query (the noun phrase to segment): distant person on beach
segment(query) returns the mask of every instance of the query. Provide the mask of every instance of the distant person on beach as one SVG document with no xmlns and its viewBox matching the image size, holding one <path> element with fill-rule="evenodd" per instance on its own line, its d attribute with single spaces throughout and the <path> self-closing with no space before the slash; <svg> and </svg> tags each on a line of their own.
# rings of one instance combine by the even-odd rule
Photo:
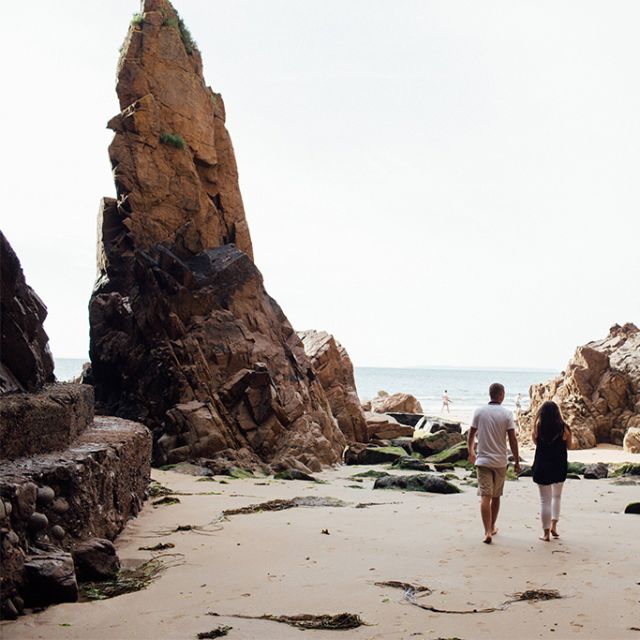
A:
<svg viewBox="0 0 640 640">
<path fill-rule="evenodd" d="M 473 414 L 467 438 L 470 462 L 476 465 L 481 516 L 485 534 L 483 542 L 489 545 L 497 532 L 496 523 L 500 507 L 500 499 L 502 495 L 508 463 L 507 448 L 506 444 L 507 438 L 514 460 L 514 467 L 516 474 L 520 471 L 518 443 L 516 437 L 516 428 L 512 413 L 501 406 L 505 396 L 505 387 L 499 383 L 492 383 L 489 388 L 490 401 L 487 405 L 477 408 Z M 477 436 L 477 455 L 475 449 L 476 434 Z"/>
<path fill-rule="evenodd" d="M 447 413 L 451 413 L 450 412 L 449 404 L 453 402 L 449 398 L 447 390 L 445 388 L 442 398 L 442 404 L 441 413 L 445 413 L 443 412 L 446 407 Z"/>
<path fill-rule="evenodd" d="M 522 394 L 518 393 L 515 402 L 515 408 L 517 413 L 519 413 L 521 410 L 521 395 Z"/>
<path fill-rule="evenodd" d="M 567 475 L 567 449 L 571 447 L 572 437 L 570 428 L 563 420 L 558 405 L 551 401 L 546 401 L 541 406 L 536 415 L 533 428 L 532 439 L 536 447 L 533 465 L 533 480 L 538 486 L 540 498 L 540 515 L 542 524 L 543 534 L 540 539 L 544 541 L 550 541 L 550 535 L 555 538 L 559 537 L 557 526 L 560 514 L 561 496 L 564 482 Z"/>
</svg>

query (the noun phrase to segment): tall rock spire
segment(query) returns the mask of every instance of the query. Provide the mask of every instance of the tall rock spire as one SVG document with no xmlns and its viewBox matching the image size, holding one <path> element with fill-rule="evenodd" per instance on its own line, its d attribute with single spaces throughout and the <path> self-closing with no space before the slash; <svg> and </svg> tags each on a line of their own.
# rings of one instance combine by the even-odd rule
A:
<svg viewBox="0 0 640 640">
<path fill-rule="evenodd" d="M 157 242 L 171 242 L 185 255 L 232 243 L 252 258 L 252 246 L 239 187 L 237 168 L 232 143 L 225 126 L 225 111 L 222 99 L 204 81 L 200 53 L 179 16 L 168 0 L 144 0 L 141 13 L 134 17 L 124 44 L 118 67 L 117 90 L 121 111 L 108 125 L 117 133 L 109 149 L 118 197 L 118 209 L 136 245 L 141 248 Z"/>
<path fill-rule="evenodd" d="M 97 410 L 145 422 L 154 432 L 154 460 L 159 463 L 218 458 L 234 463 L 261 463 L 310 471 L 339 461 L 345 441 L 299 339 L 277 303 L 265 291 L 261 275 L 252 260 L 251 242 L 242 204 L 233 149 L 225 127 L 223 100 L 204 84 L 200 54 L 175 10 L 167 0 L 144 0 L 142 13 L 132 20 L 119 65 L 117 90 L 122 112 L 108 123 L 116 135 L 109 149 L 118 199 L 103 199 L 99 221 L 98 280 L 90 302 L 91 355 Z"/>
</svg>

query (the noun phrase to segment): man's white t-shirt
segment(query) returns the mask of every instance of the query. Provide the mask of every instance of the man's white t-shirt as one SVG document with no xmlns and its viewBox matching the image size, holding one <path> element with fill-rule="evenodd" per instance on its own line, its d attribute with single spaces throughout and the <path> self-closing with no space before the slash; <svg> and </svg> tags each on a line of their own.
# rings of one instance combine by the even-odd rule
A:
<svg viewBox="0 0 640 640">
<path fill-rule="evenodd" d="M 512 413 L 497 403 L 489 403 L 489 404 L 476 409 L 473 414 L 470 426 L 477 429 L 477 451 L 476 466 L 497 467 L 506 467 L 508 463 L 507 444 L 507 431 L 516 428 Z"/>
</svg>

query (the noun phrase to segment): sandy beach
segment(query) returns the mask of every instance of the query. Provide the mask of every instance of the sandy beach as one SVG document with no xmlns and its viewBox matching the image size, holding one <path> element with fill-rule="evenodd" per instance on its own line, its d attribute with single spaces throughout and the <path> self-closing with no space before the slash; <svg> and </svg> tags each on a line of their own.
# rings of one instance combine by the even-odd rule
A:
<svg viewBox="0 0 640 640">
<path fill-rule="evenodd" d="M 124 567 L 133 567 L 159 554 L 138 548 L 171 541 L 176 547 L 161 553 L 170 566 L 147 589 L 106 600 L 59 605 L 0 625 L 2 639 L 119 640 L 127 638 L 186 639 L 223 625 L 231 626 L 229 639 L 279 639 L 333 636 L 368 639 L 397 638 L 582 638 L 605 639 L 640 638 L 640 575 L 636 543 L 640 535 L 640 517 L 622 514 L 626 504 L 639 499 L 639 484 L 619 485 L 613 480 L 567 480 L 558 541 L 539 542 L 537 491 L 529 477 L 507 483 L 499 524 L 500 530 L 492 545 L 483 545 L 475 489 L 462 483 L 463 494 L 439 495 L 373 489 L 373 478 L 357 482 L 350 477 L 373 467 L 345 466 L 317 474 L 326 484 L 265 478 L 203 480 L 176 472 L 153 470 L 154 479 L 179 494 L 180 504 L 153 507 L 149 500 L 138 518 L 130 522 L 116 543 Z M 374 584 L 394 580 L 428 587 L 433 591 L 416 601 L 439 609 L 466 610 L 501 607 L 514 593 L 532 589 L 557 589 L 563 598 L 549 601 L 519 602 L 489 613 L 437 613 L 420 609 L 405 600 L 403 590 Z M 357 613 L 368 625 L 347 631 L 303 631 L 275 621 L 235 618 L 232 613 L 253 616 L 340 613 Z M 275 499 L 324 495 L 344 501 L 346 506 L 312 507 L 221 517 L 221 511 Z M 624 454 L 620 448 L 601 448 L 570 453 L 574 461 L 640 461 L 640 455 Z M 198 525 L 196 530 L 175 532 L 178 525 Z"/>
</svg>

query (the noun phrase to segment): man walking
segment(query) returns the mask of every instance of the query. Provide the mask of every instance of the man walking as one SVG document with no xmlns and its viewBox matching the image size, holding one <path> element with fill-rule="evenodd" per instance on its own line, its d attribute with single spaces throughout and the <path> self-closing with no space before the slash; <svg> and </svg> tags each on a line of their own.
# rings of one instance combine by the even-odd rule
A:
<svg viewBox="0 0 640 640">
<path fill-rule="evenodd" d="M 503 490 L 508 462 L 506 440 L 508 439 L 510 448 L 513 455 L 515 472 L 519 474 L 520 468 L 518 447 L 513 416 L 511 412 L 501 406 L 505 396 L 504 385 L 494 382 L 489 388 L 490 402 L 474 411 L 468 435 L 469 461 L 476 465 L 481 516 L 485 532 L 484 543 L 491 544 L 493 535 L 497 533 L 496 523 L 500 506 L 500 500 Z M 474 448 L 477 434 L 477 456 Z"/>
</svg>

